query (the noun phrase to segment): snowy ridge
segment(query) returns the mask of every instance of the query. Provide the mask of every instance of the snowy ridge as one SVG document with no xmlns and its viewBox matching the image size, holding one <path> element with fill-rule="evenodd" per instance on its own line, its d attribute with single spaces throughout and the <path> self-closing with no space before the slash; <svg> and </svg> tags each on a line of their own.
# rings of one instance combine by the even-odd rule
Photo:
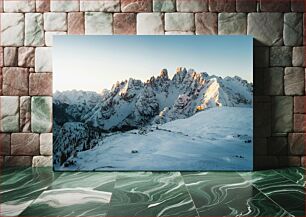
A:
<svg viewBox="0 0 306 217">
<path fill-rule="evenodd" d="M 95 92 L 91 91 L 82 91 L 73 90 L 69 91 L 64 91 L 62 92 L 56 91 L 53 96 L 54 98 L 54 103 L 56 104 L 60 103 L 73 104 L 81 104 L 85 102 L 86 103 L 92 104 L 96 103 L 102 99 L 103 94 L 107 94 L 107 91 L 104 91 L 101 95 Z"/>
<path fill-rule="evenodd" d="M 215 76 L 210 76 L 204 72 L 197 73 L 192 69 L 187 70 L 184 68 L 178 67 L 172 79 L 169 79 L 167 70 L 163 68 L 159 76 L 151 78 L 145 82 L 131 78 L 127 80 L 114 84 L 110 91 L 100 95 L 94 92 L 74 91 L 58 93 L 54 94 L 55 106 L 59 106 L 63 103 L 67 105 L 65 112 L 75 119 L 72 121 L 79 121 L 87 124 L 92 127 L 107 131 L 115 131 L 119 129 L 129 129 L 154 123 L 163 123 L 177 119 L 190 117 L 200 110 L 204 110 L 208 108 L 223 106 L 239 107 L 252 106 L 253 90 L 252 84 L 236 76 L 223 78 Z"/>
</svg>

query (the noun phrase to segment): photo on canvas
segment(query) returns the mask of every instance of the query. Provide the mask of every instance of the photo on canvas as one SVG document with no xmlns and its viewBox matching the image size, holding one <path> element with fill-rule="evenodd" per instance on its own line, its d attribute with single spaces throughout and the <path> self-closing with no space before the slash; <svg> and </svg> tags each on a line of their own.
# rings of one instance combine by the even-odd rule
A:
<svg viewBox="0 0 306 217">
<path fill-rule="evenodd" d="M 59 35 L 54 37 L 53 58 L 53 164 L 55 171 L 197 171 L 220 170 L 248 171 L 253 169 L 253 38 L 249 36 L 203 36 L 193 35 L 173 36 L 69 36 Z"/>
</svg>

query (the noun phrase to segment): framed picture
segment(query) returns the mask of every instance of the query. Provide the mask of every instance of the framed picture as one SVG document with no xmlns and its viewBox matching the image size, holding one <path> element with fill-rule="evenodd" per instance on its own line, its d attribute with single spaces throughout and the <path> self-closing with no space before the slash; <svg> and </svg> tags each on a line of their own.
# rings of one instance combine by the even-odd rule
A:
<svg viewBox="0 0 306 217">
<path fill-rule="evenodd" d="M 59 36 L 54 36 L 53 60 L 54 64 L 53 101 L 53 150 L 54 170 L 61 171 L 184 171 L 229 170 L 245 171 L 253 169 L 253 38 L 249 36 L 198 36 L 192 35 L 176 36 L 172 35 L 164 36 Z"/>
</svg>

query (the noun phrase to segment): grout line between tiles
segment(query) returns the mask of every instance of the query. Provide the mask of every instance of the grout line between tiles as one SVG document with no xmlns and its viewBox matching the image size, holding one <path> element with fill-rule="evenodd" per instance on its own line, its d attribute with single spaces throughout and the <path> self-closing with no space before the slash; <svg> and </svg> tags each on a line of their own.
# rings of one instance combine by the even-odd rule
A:
<svg viewBox="0 0 306 217">
<path fill-rule="evenodd" d="M 198 216 L 199 217 L 200 217 L 198 210 L 198 208 L 197 208 L 191 195 L 187 186 L 186 185 L 185 181 L 182 174 L 180 173 L 182 172 L 179 172 L 181 176 L 184 183 L 184 185 L 188 193 L 188 195 L 189 195 L 196 210 L 196 212 Z"/>
<path fill-rule="evenodd" d="M 276 202 L 265 193 L 258 188 L 251 182 L 250 183 L 250 184 L 268 199 L 276 205 L 287 213 L 291 216 L 295 216 L 286 210 L 286 209 Z M 241 176 L 238 172 L 236 172 L 241 178 L 247 181 L 251 181 L 249 180 L 247 180 Z"/>
</svg>

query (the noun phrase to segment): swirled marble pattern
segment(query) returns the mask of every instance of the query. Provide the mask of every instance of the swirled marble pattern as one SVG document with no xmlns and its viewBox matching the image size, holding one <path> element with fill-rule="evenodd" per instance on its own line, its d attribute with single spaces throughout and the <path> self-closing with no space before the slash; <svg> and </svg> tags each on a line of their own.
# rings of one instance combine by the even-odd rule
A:
<svg viewBox="0 0 306 217">
<path fill-rule="evenodd" d="M 199 216 L 193 204 L 192 205 L 192 200 L 187 198 L 179 202 L 174 201 L 170 203 L 159 202 L 153 203 L 138 203 L 126 205 L 112 205 L 111 203 L 110 209 L 107 215 L 107 216 L 111 217 L 128 216 L 138 216 L 142 217 L 163 216 L 177 216 L 190 217 Z"/>
<path fill-rule="evenodd" d="M 232 216 L 305 216 L 305 191 L 304 168 L 292 168 L 253 172 L 159 172 L 53 172 L 51 168 L 34 169 L 30 168 L 6 169 L 0 173 L 0 193 L 0 216 L 119 216 Z"/>
<path fill-rule="evenodd" d="M 276 170 L 276 172 L 280 173 L 282 175 L 287 178 L 304 187 L 306 186 L 305 174 L 306 172 L 304 168 L 296 167 L 292 167 L 294 168 L 289 168 Z"/>
<path fill-rule="evenodd" d="M 240 173 L 241 176 L 250 183 L 278 204 L 285 210 L 291 214 L 295 216 L 305 216 L 305 188 L 300 184 L 298 184 L 290 179 L 287 178 L 274 170 L 267 170 L 265 171 L 261 171 L 249 173 Z"/>
<path fill-rule="evenodd" d="M 232 172 L 205 172 L 201 173 L 183 173 L 183 177 L 187 187 L 196 206 L 200 216 L 288 216 L 288 213 L 283 209 L 271 201 L 271 200 L 261 193 L 247 181 L 246 181 L 236 173 Z"/>
<path fill-rule="evenodd" d="M 37 212 L 44 216 L 105 216 L 109 208 L 112 192 L 116 177 L 116 173 L 108 173 L 70 172 L 64 172 L 50 185 L 48 189 L 41 194 L 31 205 L 20 214 L 23 216 L 34 216 Z"/>
<path fill-rule="evenodd" d="M 21 216 L 37 216 L 38 213 L 40 217 L 41 216 L 105 216 L 109 207 L 109 202 L 111 197 L 111 193 L 104 192 L 90 189 L 79 188 L 75 188 L 71 189 L 67 188 L 66 189 L 50 190 L 44 192 L 26 209 L 21 213 Z"/>
<path fill-rule="evenodd" d="M 48 169 L 22 168 L 24 169 L 5 170 L 1 172 L 0 199 L 1 203 L 0 208 L 0 216 L 17 216 L 39 196 L 43 191 L 47 189 L 50 184 L 56 179 L 58 175 L 53 173 Z"/>
<path fill-rule="evenodd" d="M 179 172 L 160 173 L 144 172 L 138 172 L 136 173 L 122 173 L 118 175 L 115 185 L 114 193 L 112 199 L 112 203 L 114 204 L 118 203 L 123 204 L 153 202 L 167 199 L 177 195 L 175 194 L 179 191 L 183 192 L 185 189 L 185 195 L 189 196 L 185 188 L 183 180 Z"/>
<path fill-rule="evenodd" d="M 188 192 L 181 175 L 179 172 L 158 173 L 156 172 L 138 172 L 136 173 L 121 173 L 118 175 L 113 193 L 110 210 L 107 215 L 111 216 L 183 216 L 198 216 L 195 206 Z"/>
</svg>

